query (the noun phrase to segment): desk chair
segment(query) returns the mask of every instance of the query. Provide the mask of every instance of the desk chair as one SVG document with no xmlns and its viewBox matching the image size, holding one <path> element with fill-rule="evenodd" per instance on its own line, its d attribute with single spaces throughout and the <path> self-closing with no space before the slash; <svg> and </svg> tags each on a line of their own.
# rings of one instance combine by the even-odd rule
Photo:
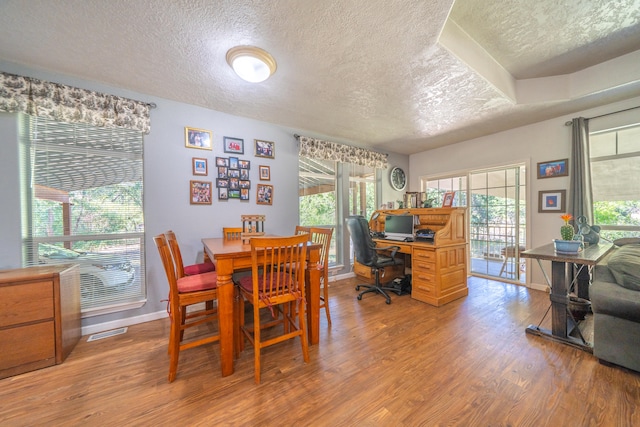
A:
<svg viewBox="0 0 640 427">
<path fill-rule="evenodd" d="M 308 235 L 295 235 L 288 237 L 255 237 L 250 240 L 252 257 L 252 269 L 251 276 L 242 277 L 236 283 L 240 298 L 236 298 L 236 312 L 239 316 L 236 332 L 239 339 L 239 350 L 243 349 L 244 343 L 243 334 L 254 346 L 255 383 L 260 384 L 260 369 L 261 349 L 289 339 L 300 337 L 304 362 L 309 362 L 307 334 L 305 292 L 305 280 L 306 256 Z M 253 325 L 245 324 L 244 306 L 246 301 L 253 306 Z M 266 338 L 262 336 L 262 329 L 283 325 L 283 332 L 277 336 L 271 333 Z M 260 308 L 267 308 L 271 311 L 272 319 L 261 319 Z M 296 309 L 291 305 L 298 305 Z"/>
<path fill-rule="evenodd" d="M 386 291 L 398 292 L 397 288 L 383 286 L 380 282 L 380 271 L 385 267 L 397 264 L 395 257 L 396 252 L 400 249 L 398 246 L 376 247 L 376 243 L 372 240 L 368 222 L 363 216 L 351 216 L 346 219 L 346 223 L 350 233 L 354 248 L 355 254 L 355 259 L 361 264 L 370 267 L 374 273 L 375 277 L 375 285 L 369 285 L 364 284 L 355 286 L 356 291 L 359 291 L 361 287 L 367 288 L 358 295 L 358 300 L 362 299 L 363 294 L 372 292 L 382 294 L 386 299 L 386 303 L 390 304 L 391 300 Z M 391 251 L 391 256 L 385 256 L 378 253 L 382 251 Z"/>
<path fill-rule="evenodd" d="M 169 296 L 168 313 L 171 321 L 168 352 L 170 357 L 170 363 L 168 381 L 173 382 L 176 376 L 180 351 L 206 344 L 219 341 L 219 326 L 214 328 L 214 332 L 192 338 L 184 339 L 184 333 L 187 329 L 210 322 L 218 323 L 217 309 L 208 309 L 187 313 L 187 307 L 196 304 L 217 300 L 217 272 L 211 272 L 189 276 L 177 277 L 176 270 L 166 236 L 162 234 L 153 237 L 164 267 L 169 285 Z"/>
</svg>

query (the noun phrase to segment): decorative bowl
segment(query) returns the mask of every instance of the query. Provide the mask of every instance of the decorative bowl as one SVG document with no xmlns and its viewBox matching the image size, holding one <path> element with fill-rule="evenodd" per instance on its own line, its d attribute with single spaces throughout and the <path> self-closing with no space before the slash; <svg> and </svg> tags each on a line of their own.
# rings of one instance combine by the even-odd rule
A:
<svg viewBox="0 0 640 427">
<path fill-rule="evenodd" d="M 577 254 L 582 247 L 582 242 L 579 240 L 564 240 L 554 239 L 553 242 L 555 251 L 559 253 L 568 254 Z"/>
</svg>

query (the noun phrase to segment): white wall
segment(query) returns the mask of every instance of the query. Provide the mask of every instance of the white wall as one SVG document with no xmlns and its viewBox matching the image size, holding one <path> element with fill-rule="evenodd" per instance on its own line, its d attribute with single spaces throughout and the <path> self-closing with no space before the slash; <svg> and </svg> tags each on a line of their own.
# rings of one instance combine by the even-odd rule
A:
<svg viewBox="0 0 640 427">
<path fill-rule="evenodd" d="M 528 166 L 527 197 L 528 214 L 527 219 L 527 248 L 533 248 L 549 243 L 555 238 L 559 238 L 559 229 L 563 222 L 557 213 L 538 213 L 538 192 L 544 190 L 569 190 L 569 177 L 537 179 L 536 168 L 538 162 L 567 158 L 571 158 L 571 126 L 565 126 L 565 122 L 575 117 L 592 117 L 639 106 L 640 98 L 634 98 L 626 101 L 575 113 L 557 118 L 436 149 L 427 151 L 410 156 L 410 191 L 419 191 L 421 178 L 429 177 L 456 172 L 465 173 L 472 170 L 525 162 Z M 604 128 L 620 121 L 620 116 L 613 115 L 590 121 L 590 128 Z M 528 265 L 532 274 L 528 279 L 537 287 L 546 284 L 537 263 Z M 626 121 L 630 114 L 635 115 L 636 121 L 640 121 L 640 109 L 624 114 Z"/>
</svg>

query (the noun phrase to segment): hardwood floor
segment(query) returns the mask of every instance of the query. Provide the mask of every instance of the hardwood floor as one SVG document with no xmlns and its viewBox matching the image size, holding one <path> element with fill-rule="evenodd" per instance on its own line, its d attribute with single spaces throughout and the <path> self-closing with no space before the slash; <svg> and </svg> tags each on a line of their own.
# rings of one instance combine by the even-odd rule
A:
<svg viewBox="0 0 640 427">
<path fill-rule="evenodd" d="M 67 426 L 200 425 L 429 426 L 640 426 L 640 374 L 600 364 L 590 353 L 524 333 L 526 325 L 538 323 L 550 303 L 546 293 L 494 281 L 471 278 L 469 296 L 438 308 L 413 300 L 408 296 L 394 296 L 390 306 L 380 296 L 368 295 L 357 302 L 353 279 L 332 283 L 330 301 L 333 325 L 329 330 L 322 315 L 320 345 L 310 347 L 311 363 L 303 364 L 299 341 L 284 342 L 263 351 L 262 385 L 254 385 L 252 348 L 247 347 L 236 363 L 236 372 L 230 377 L 221 378 L 218 344 L 183 351 L 175 383 L 167 383 L 168 364 L 167 345 L 169 329 L 168 319 L 131 326 L 126 334 L 88 343 L 84 337 L 64 364 L 0 380 L 0 426 L 63 425 Z"/>
</svg>

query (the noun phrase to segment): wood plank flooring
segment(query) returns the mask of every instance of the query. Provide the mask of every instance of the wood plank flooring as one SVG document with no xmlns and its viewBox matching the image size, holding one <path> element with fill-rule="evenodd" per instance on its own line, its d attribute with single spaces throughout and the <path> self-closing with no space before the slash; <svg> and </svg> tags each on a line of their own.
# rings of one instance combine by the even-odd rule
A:
<svg viewBox="0 0 640 427">
<path fill-rule="evenodd" d="M 389 306 L 381 296 L 367 295 L 357 302 L 353 279 L 332 283 L 330 302 L 333 324 L 329 330 L 323 315 L 320 344 L 310 348 L 311 363 L 303 364 L 299 341 L 284 342 L 263 351 L 262 385 L 255 386 L 253 374 L 253 350 L 247 347 L 236 363 L 236 373 L 223 379 L 220 374 L 218 343 L 182 352 L 176 382 L 167 383 L 168 359 L 167 353 L 168 319 L 131 326 L 126 334 L 88 343 L 84 337 L 64 364 L 0 380 L 0 426 L 165 426 L 182 425 L 205 426 L 232 425 L 245 426 L 640 426 L 640 374 L 614 367 L 601 365 L 593 355 L 568 346 L 524 333 L 526 325 L 538 323 L 550 303 L 548 294 L 500 282 L 471 278 L 469 296 L 438 308 L 404 297 L 393 296 Z"/>
</svg>

